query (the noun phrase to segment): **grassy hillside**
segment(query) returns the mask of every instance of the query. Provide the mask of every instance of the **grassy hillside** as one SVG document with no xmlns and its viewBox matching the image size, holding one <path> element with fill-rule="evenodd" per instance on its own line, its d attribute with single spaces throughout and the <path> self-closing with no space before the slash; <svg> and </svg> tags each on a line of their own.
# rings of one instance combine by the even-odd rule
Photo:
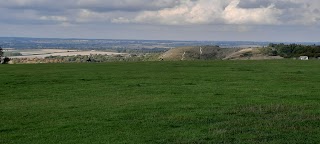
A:
<svg viewBox="0 0 320 144">
<path fill-rule="evenodd" d="M 262 60 L 279 59 L 283 59 L 283 57 L 279 56 L 273 56 L 266 53 L 267 48 L 246 48 L 230 54 L 223 59 L 226 60 Z"/>
<path fill-rule="evenodd" d="M 233 53 L 234 53 L 240 50 L 241 49 L 231 48 L 220 48 L 216 46 L 192 46 L 188 47 L 180 47 L 172 49 L 166 52 L 158 58 L 168 61 L 173 60 L 213 60 L 222 59 Z"/>
<path fill-rule="evenodd" d="M 222 48 L 215 46 L 192 46 L 188 47 L 180 47 L 172 49 L 159 56 L 159 59 L 167 61 L 188 60 L 223 60 L 249 60 L 247 59 L 256 60 L 277 59 L 282 59 L 282 57 L 278 56 L 272 56 L 267 53 L 266 52 L 267 49 L 263 48 Z"/>
<path fill-rule="evenodd" d="M 222 61 L 170 62 L 118 63 L 90 64 L 49 64 L 27 65 L 0 65 L 0 143 L 42 143 L 52 144 L 59 143 L 224 143 L 316 143 L 320 141 L 320 99 L 319 94 L 320 72 L 319 61 L 271 60 L 273 61 Z"/>
</svg>

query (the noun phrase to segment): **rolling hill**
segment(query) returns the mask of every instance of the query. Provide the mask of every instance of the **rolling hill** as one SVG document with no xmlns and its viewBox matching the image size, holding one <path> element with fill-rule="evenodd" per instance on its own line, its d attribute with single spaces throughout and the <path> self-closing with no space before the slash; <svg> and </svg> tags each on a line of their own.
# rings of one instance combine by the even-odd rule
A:
<svg viewBox="0 0 320 144">
<path fill-rule="evenodd" d="M 188 47 L 180 47 L 172 49 L 159 56 L 160 61 L 161 60 L 169 61 L 176 60 L 228 60 L 241 60 L 252 59 L 256 60 L 261 59 L 281 59 L 281 57 L 277 56 L 269 56 L 261 52 L 261 48 L 221 48 L 217 46 L 190 46 Z"/>
</svg>

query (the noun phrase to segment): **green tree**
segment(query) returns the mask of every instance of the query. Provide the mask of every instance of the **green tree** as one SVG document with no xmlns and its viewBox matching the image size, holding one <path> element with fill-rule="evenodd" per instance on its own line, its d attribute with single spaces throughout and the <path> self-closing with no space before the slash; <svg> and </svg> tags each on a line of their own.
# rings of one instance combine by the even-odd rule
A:
<svg viewBox="0 0 320 144">
<path fill-rule="evenodd" d="M 4 53 L 2 47 L 0 46 L 0 64 L 8 64 L 9 61 L 10 61 L 10 58 L 7 57 L 4 57 Z M 4 57 L 4 58 L 3 57 Z"/>
<path fill-rule="evenodd" d="M 307 56 L 316 58 L 319 57 L 320 53 L 320 46 L 314 45 L 310 45 L 292 44 L 282 44 L 284 43 L 276 44 L 271 44 L 273 43 L 269 44 L 269 49 L 267 49 L 267 53 L 271 52 L 270 51 L 270 49 L 275 50 L 273 54 L 272 52 L 272 55 L 279 55 L 286 58 L 296 57 L 303 56 Z"/>
<path fill-rule="evenodd" d="M 7 57 L 6 56 L 3 60 L 2 64 L 8 64 L 10 60 L 11 59 Z"/>
<path fill-rule="evenodd" d="M 2 47 L 0 45 L 0 65 L 2 62 L 2 58 L 4 53 Z"/>
</svg>

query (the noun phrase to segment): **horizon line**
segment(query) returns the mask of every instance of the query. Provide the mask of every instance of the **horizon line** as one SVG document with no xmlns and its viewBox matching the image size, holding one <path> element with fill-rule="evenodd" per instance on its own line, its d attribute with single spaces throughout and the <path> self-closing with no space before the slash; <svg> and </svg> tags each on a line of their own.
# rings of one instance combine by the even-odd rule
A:
<svg viewBox="0 0 320 144">
<path fill-rule="evenodd" d="M 193 42 L 251 42 L 268 43 L 320 43 L 320 41 L 271 41 L 247 40 L 181 40 L 173 39 L 175 40 L 161 39 L 137 39 L 119 38 L 86 38 L 68 37 L 59 38 L 57 37 L 36 37 L 20 36 L 0 36 L 0 38 L 21 38 L 38 39 L 54 39 L 75 40 L 127 40 L 140 41 L 138 40 L 145 41 L 168 41 Z"/>
</svg>

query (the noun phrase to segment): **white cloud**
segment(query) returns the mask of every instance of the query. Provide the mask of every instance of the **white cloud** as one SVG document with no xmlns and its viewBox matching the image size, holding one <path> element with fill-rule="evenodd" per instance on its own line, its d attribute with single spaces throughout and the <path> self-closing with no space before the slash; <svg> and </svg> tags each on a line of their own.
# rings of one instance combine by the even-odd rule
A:
<svg viewBox="0 0 320 144">
<path fill-rule="evenodd" d="M 42 20 L 46 20 L 59 21 L 64 22 L 68 21 L 68 18 L 63 16 L 41 16 L 40 19 Z"/>
<path fill-rule="evenodd" d="M 144 12 L 137 16 L 133 21 L 137 22 L 148 23 L 157 23 L 173 25 L 194 24 L 219 24 L 223 23 L 228 24 L 279 24 L 278 16 L 281 14 L 281 10 L 274 8 L 274 4 L 267 7 L 262 7 L 258 8 L 248 9 L 238 7 L 240 0 L 230 0 L 220 1 L 204 0 L 200 0 L 195 2 L 191 2 L 191 1 L 173 8 L 166 9 L 158 11 L 152 11 Z"/>
<path fill-rule="evenodd" d="M 111 20 L 111 22 L 116 23 L 130 23 L 130 20 L 126 18 L 122 17 L 117 17 L 119 18 L 115 18 Z"/>
<path fill-rule="evenodd" d="M 223 21 L 221 15 L 223 11 L 223 7 L 227 6 L 230 0 L 220 1 L 200 0 L 198 1 L 187 1 L 178 6 L 177 6 L 173 8 L 169 8 L 158 11 L 149 11 L 140 13 L 135 19 L 134 21 L 140 23 L 138 22 L 145 23 L 156 23 L 173 25 L 190 24 L 199 24 L 218 23 L 222 23 Z"/>
<path fill-rule="evenodd" d="M 281 14 L 281 10 L 275 9 L 273 4 L 267 7 L 255 8 L 249 9 L 239 8 L 238 5 L 240 1 L 241 0 L 234 0 L 226 7 L 222 14 L 223 19 L 224 19 L 227 24 L 279 24 L 281 20 L 278 20 L 278 16 Z"/>
</svg>

